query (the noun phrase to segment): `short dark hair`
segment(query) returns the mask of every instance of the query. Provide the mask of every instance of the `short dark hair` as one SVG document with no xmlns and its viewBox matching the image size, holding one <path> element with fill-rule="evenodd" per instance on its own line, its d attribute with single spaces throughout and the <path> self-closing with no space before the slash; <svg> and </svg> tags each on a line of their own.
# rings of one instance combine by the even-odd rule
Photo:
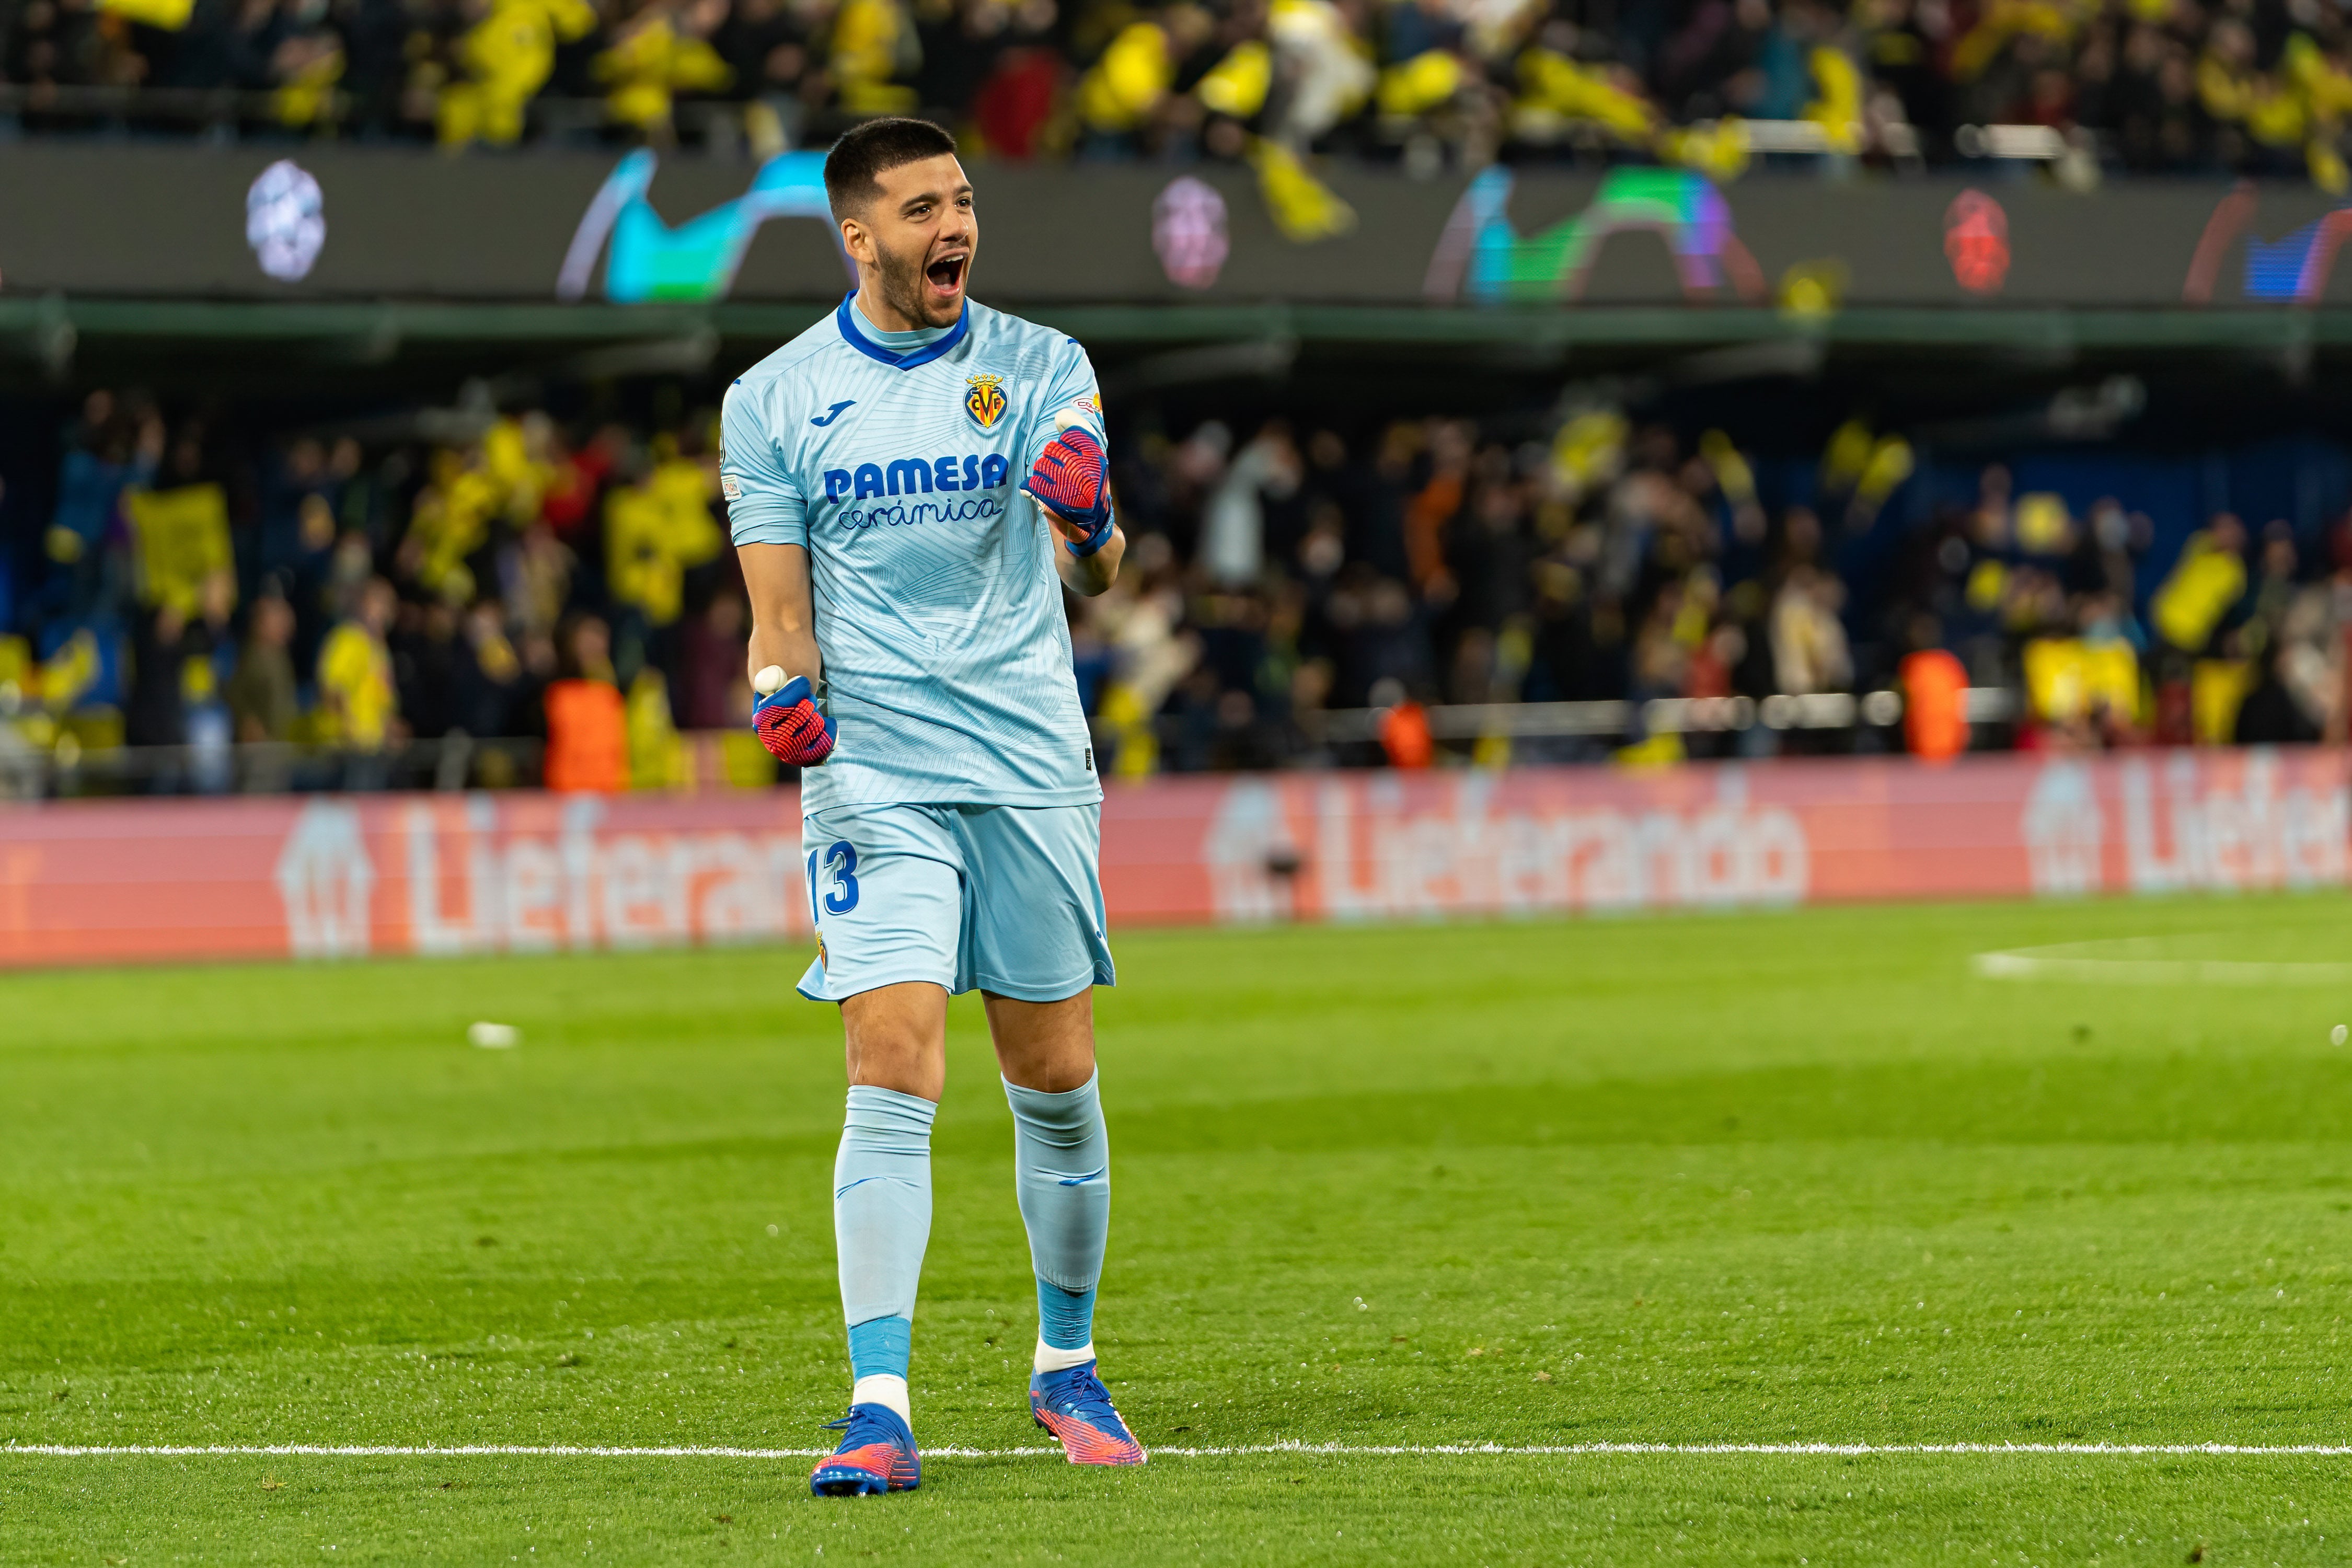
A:
<svg viewBox="0 0 2352 1568">
<path fill-rule="evenodd" d="M 830 209 L 836 221 L 879 193 L 878 175 L 900 165 L 958 152 L 954 136 L 940 126 L 925 120 L 890 116 L 866 121 L 853 128 L 837 142 L 826 157 L 823 174 Z"/>
</svg>

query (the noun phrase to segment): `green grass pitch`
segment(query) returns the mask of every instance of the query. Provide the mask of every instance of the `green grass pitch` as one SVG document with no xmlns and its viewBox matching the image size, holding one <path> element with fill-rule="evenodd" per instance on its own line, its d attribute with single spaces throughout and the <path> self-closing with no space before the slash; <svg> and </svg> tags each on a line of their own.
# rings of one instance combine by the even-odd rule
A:
<svg viewBox="0 0 2352 1568">
<path fill-rule="evenodd" d="M 1840 910 L 1596 921 L 1123 934 L 1120 986 L 1097 999 L 1115 1167 L 1114 1230 L 1097 1334 L 1115 1394 L 1156 1460 L 1137 1472 L 1080 1472 L 1037 1449 L 1024 1388 L 1034 1310 L 1009 1171 L 1010 1125 L 972 1000 L 956 1004 L 915 1367 L 918 1431 L 939 1453 L 912 1497 L 812 1500 L 803 1460 L 701 1456 L 0 1456 L 0 1563 L 1568 1563 L 2298 1564 L 2352 1562 L 2352 1458 L 2341 1454 L 1375 1453 L 1461 1444 L 2352 1444 L 2352 1047 L 2330 1045 L 2352 989 L 2324 972 L 2243 985 L 1979 979 L 1969 955 L 2022 945 L 2139 936 L 2123 954 L 2352 961 L 2352 901 L 2307 898 Z M 0 1445 L 818 1447 L 846 1391 L 826 1191 L 842 1100 L 836 1016 L 791 994 L 803 952 L 741 951 L 0 976 Z M 519 1049 L 469 1048 L 474 1019 L 519 1025 Z"/>
</svg>

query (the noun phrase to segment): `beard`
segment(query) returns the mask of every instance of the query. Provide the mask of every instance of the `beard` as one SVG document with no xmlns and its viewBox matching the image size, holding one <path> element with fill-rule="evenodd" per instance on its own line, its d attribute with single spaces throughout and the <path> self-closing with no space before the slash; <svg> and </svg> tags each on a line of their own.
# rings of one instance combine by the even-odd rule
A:
<svg viewBox="0 0 2352 1568">
<path fill-rule="evenodd" d="M 929 249 L 899 255 L 877 246 L 877 268 L 883 300 L 899 316 L 924 328 L 951 327 L 961 312 L 963 302 L 960 296 L 943 314 L 933 314 L 928 300 L 926 265 Z"/>
</svg>

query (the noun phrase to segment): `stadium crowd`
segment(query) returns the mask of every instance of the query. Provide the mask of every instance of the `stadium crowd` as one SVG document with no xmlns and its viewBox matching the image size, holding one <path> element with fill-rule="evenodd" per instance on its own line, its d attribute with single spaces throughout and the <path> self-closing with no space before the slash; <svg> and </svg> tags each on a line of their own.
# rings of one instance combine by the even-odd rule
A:
<svg viewBox="0 0 2352 1568">
<path fill-rule="evenodd" d="M 2221 515 L 2158 560 L 2150 521 L 2105 499 L 2076 517 L 2055 493 L 2015 493 L 2007 468 L 1986 467 L 1969 503 L 1918 507 L 1909 445 L 1855 420 L 1839 430 L 1783 504 L 1768 505 L 1753 465 L 1721 430 L 1682 435 L 1598 404 L 1557 415 L 1548 439 L 1499 440 L 1467 419 L 1402 420 L 1360 430 L 1276 420 L 1237 433 L 1218 423 L 1123 437 L 1115 477 L 1131 552 L 1113 592 L 1069 603 L 1076 673 L 1108 767 L 1120 773 L 1432 759 L 1428 706 L 1628 700 L 1622 732 L 1517 742 L 1520 758 L 1734 753 L 1904 743 L 1889 732 L 1749 723 L 1699 733 L 1645 732 L 1653 699 L 1764 700 L 1896 688 L 1916 713 L 1949 712 L 1968 687 L 2012 692 L 2016 723 L 1977 742 L 2067 748 L 2342 736 L 2345 627 L 2352 625 L 2352 517 L 2313 538 Z M 747 733 L 746 608 L 718 496 L 711 411 L 638 422 L 476 406 L 424 412 L 397 429 L 261 437 L 128 394 L 93 392 L 68 427 L 54 475 L 6 475 L 13 597 L 0 578 L 0 753 L 177 747 L 194 761 L 159 774 L 161 787 L 226 787 L 231 742 L 299 742 L 337 759 L 331 784 L 382 784 L 401 742 L 460 736 L 542 741 L 549 781 L 591 787 L 685 782 L 696 772 L 681 731 L 741 738 L 699 776 L 772 777 Z M 1334 709 L 1381 714 L 1352 751 L 1328 721 Z M 496 784 L 528 773 L 489 752 L 468 775 Z M 1482 761 L 1513 754 L 1507 725 L 1478 742 Z M 1966 724 L 1942 741 L 1912 726 L 1916 750 L 1966 743 Z"/>
<path fill-rule="evenodd" d="M 1812 151 L 1941 162 L 1976 150 L 1963 128 L 2023 124 L 2073 136 L 2098 158 L 2129 170 L 2300 172 L 2343 189 L 2342 128 L 2352 101 L 2352 40 L 2341 7 L 2317 0 L 1221 0 L 1145 5 L 1125 0 L 0 0 L 0 112 L 32 131 L 165 126 L 171 114 L 264 132 L 504 144 L 530 136 L 668 140 L 689 105 L 711 139 L 766 153 L 877 112 L 925 112 L 957 129 L 975 154 L 1013 158 L 1254 158 L 1336 151 L 1433 170 L 1507 156 L 1655 157 L 1733 175 L 1749 157 L 1748 121 L 1813 127 Z M 223 120 L 220 93 L 242 94 L 247 106 Z"/>
</svg>

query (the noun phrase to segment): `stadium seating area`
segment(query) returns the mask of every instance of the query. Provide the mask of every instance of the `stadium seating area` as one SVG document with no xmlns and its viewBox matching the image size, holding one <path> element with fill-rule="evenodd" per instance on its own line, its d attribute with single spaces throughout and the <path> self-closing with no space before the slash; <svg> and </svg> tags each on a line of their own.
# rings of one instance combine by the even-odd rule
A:
<svg viewBox="0 0 2352 1568">
<path fill-rule="evenodd" d="M 2144 171 L 2306 172 L 2330 190 L 2347 184 L 2340 133 L 2352 94 L 2346 21 L 2336 5 L 2169 0 L 1857 0 L 1844 10 L 1813 0 L 1228 0 L 1140 6 L 1119 0 L 0 0 L 0 124 L 37 132 L 194 132 L 500 143 L 687 139 L 768 153 L 878 112 L 927 112 L 958 128 L 976 154 L 1013 158 L 1261 159 L 1273 150 L 1342 152 L 1430 172 L 1505 157 L 1657 158 L 1733 175 L 1756 154 L 1780 152 L 1916 163 L 2005 154 Z"/>
<path fill-rule="evenodd" d="M 2340 732 L 2344 628 L 2352 622 L 2352 519 L 2321 531 L 2215 515 L 2182 541 L 2118 504 L 2021 489 L 2000 465 L 1972 473 L 1973 499 L 1927 496 L 1907 442 L 1851 421 L 1815 460 L 1751 462 L 1721 430 L 1678 433 L 1600 405 L 1562 411 L 1549 438 L 1501 440 L 1467 419 L 1400 421 L 1352 430 L 1277 420 L 1236 433 L 1217 423 L 1124 438 L 1116 477 L 1133 549 L 1113 593 L 1070 605 L 1080 682 L 1108 765 L 1127 774 L 1323 762 L 1428 763 L 1433 748 L 1422 714 L 1493 703 L 1624 703 L 1622 723 L 1549 735 L 1489 721 L 1475 742 L 1483 760 L 1745 753 L 1903 745 L 1896 720 L 1750 722 L 1774 702 L 1897 689 L 1920 714 L 1990 688 L 2012 722 L 1979 725 L 1974 743 L 2093 748 L 2152 742 L 2296 741 Z M 224 755 L 231 741 L 307 743 L 341 759 L 329 783 L 384 783 L 399 742 L 463 736 L 549 741 L 547 770 L 587 784 L 764 776 L 756 748 L 695 767 L 679 731 L 743 732 L 745 610 L 717 495 L 712 412 L 630 420 L 467 405 L 292 437 L 162 410 L 137 395 L 98 392 L 65 426 L 54 472 L 9 474 L 0 595 L 0 752 L 91 755 L 129 745 Z M 164 787 L 228 787 L 235 772 L 223 763 L 140 775 Z M 1712 700 L 1724 722 L 1659 729 L 1659 700 Z M 459 773 L 493 784 L 530 777 L 538 752 L 520 762 Z M 1964 724 L 1942 741 L 1913 725 L 1908 743 L 1930 751 L 1967 742 Z"/>
</svg>

